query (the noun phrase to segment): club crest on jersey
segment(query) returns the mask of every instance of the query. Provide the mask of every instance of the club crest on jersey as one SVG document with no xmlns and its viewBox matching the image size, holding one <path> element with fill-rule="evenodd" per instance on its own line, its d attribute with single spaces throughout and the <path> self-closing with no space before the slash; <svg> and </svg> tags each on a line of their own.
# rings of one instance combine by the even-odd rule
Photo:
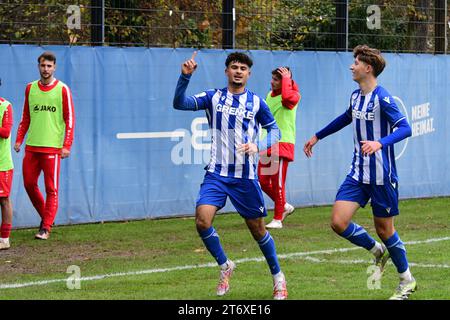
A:
<svg viewBox="0 0 450 320">
<path fill-rule="evenodd" d="M 243 118 L 251 120 L 255 119 L 254 118 L 254 112 L 247 110 L 242 107 L 231 107 L 227 105 L 223 105 L 219 103 L 219 104 L 216 105 L 216 112 L 219 112 L 224 113 L 229 115 L 233 115 L 239 118 Z"/>
</svg>

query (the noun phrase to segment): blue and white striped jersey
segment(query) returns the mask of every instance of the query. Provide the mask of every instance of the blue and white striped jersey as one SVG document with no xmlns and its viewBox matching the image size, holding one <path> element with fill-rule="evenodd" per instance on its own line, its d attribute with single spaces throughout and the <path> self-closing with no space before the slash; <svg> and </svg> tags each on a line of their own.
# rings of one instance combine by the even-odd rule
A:
<svg viewBox="0 0 450 320">
<path fill-rule="evenodd" d="M 242 94 L 233 94 L 226 89 L 228 88 L 207 90 L 194 96 L 197 111 L 204 108 L 211 131 L 212 146 L 211 147 L 211 158 L 206 170 L 227 177 L 253 179 L 257 179 L 257 154 L 253 155 L 241 154 L 236 151 L 239 145 L 251 142 L 258 145 L 259 133 L 259 126 L 266 128 L 276 125 L 275 119 L 265 101 L 252 92 L 246 89 Z"/>
<path fill-rule="evenodd" d="M 392 96 L 382 86 L 377 86 L 372 92 L 364 96 L 359 89 L 354 91 L 351 96 L 350 105 L 347 111 L 347 115 L 353 119 L 354 147 L 354 152 L 352 164 L 348 175 L 361 183 L 381 185 L 398 182 L 398 178 L 396 170 L 394 150 L 393 145 L 384 147 L 375 153 L 369 156 L 363 156 L 361 152 L 361 141 L 367 140 L 372 141 L 377 141 L 391 133 L 399 122 L 406 117 L 399 110 Z"/>
</svg>

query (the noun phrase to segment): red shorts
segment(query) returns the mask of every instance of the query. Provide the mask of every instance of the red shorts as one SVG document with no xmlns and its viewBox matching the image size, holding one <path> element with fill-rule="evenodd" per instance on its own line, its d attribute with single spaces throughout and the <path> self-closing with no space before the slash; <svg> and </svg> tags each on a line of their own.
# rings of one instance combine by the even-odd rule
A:
<svg viewBox="0 0 450 320">
<path fill-rule="evenodd" d="M 0 197 L 9 197 L 11 189 L 13 177 L 13 169 L 11 169 L 7 171 L 0 171 Z"/>
</svg>

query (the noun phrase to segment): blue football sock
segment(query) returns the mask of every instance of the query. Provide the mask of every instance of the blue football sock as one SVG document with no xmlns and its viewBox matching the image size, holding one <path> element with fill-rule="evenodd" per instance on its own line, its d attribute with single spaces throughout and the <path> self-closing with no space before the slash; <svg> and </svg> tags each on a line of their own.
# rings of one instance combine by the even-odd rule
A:
<svg viewBox="0 0 450 320">
<path fill-rule="evenodd" d="M 404 273 L 408 268 L 408 263 L 406 255 L 406 250 L 403 243 L 399 237 L 396 231 L 390 238 L 385 241 L 383 241 L 387 248 L 390 254 L 392 261 L 397 269 L 398 273 Z"/>
<path fill-rule="evenodd" d="M 219 265 L 220 265 L 224 264 L 227 260 L 227 258 L 223 249 L 220 243 L 219 237 L 215 229 L 211 226 L 209 229 L 203 231 L 199 231 L 199 234 L 205 245 L 208 250 L 216 260 Z"/>
<path fill-rule="evenodd" d="M 355 223 L 351 222 L 350 223 L 346 230 L 342 233 L 340 235 L 356 245 L 364 248 L 368 250 L 372 249 L 374 246 L 376 242 L 367 232 L 364 228 Z"/>
<path fill-rule="evenodd" d="M 259 246 L 265 257 L 269 266 L 272 275 L 278 274 L 281 271 L 280 268 L 276 252 L 275 244 L 274 241 L 269 232 L 267 232 L 263 238 L 258 241 Z"/>
</svg>

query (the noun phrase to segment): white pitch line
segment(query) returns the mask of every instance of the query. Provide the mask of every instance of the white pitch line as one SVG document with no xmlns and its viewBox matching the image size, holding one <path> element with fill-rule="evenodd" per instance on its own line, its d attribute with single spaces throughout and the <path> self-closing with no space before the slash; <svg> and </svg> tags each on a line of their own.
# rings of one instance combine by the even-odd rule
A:
<svg viewBox="0 0 450 320">
<path fill-rule="evenodd" d="M 217 267 L 217 263 L 207 263 L 207 264 L 179 266 L 170 268 L 164 268 L 152 269 L 130 272 L 115 273 L 85 277 L 81 277 L 79 281 L 90 281 L 116 277 L 131 276 L 156 273 L 161 273 L 184 270 L 189 270 L 201 268 Z M 278 255 L 278 259 L 289 259 L 297 257 L 304 257 L 303 259 L 316 263 L 326 263 L 324 262 L 335 263 L 350 264 L 371 263 L 370 261 L 358 260 L 337 260 L 335 261 L 310 257 L 310 255 L 325 254 L 330 254 L 342 252 L 346 252 L 361 249 L 358 247 L 351 247 L 349 248 L 345 248 L 292 253 L 288 254 L 282 254 Z M 21 283 L 0 284 L 0 289 L 14 289 L 33 286 L 39 286 L 61 282 L 67 282 L 67 278 L 62 279 L 55 279 Z M 441 238 L 437 238 L 424 240 L 404 242 L 407 245 L 423 244 L 450 240 L 450 237 L 445 237 Z M 450 266 L 446 264 L 430 264 L 410 263 L 411 266 L 430 268 L 450 268 Z M 256 257 L 254 258 L 246 258 L 235 260 L 235 263 L 258 262 L 265 261 L 265 257 Z"/>
<path fill-rule="evenodd" d="M 117 133 L 116 136 L 117 139 L 142 139 L 163 138 L 182 138 L 185 136 L 185 132 L 181 131 L 171 131 L 167 132 L 146 132 L 124 133 Z"/>
<path fill-rule="evenodd" d="M 307 256 L 303 259 L 316 263 L 322 263 L 343 264 L 369 264 L 373 263 L 373 260 L 334 260 L 320 259 Z M 450 268 L 450 265 L 444 264 L 426 264 L 420 263 L 408 262 L 409 266 L 423 268 Z M 389 260 L 388 264 L 392 265 L 394 264 L 390 261 Z"/>
</svg>

